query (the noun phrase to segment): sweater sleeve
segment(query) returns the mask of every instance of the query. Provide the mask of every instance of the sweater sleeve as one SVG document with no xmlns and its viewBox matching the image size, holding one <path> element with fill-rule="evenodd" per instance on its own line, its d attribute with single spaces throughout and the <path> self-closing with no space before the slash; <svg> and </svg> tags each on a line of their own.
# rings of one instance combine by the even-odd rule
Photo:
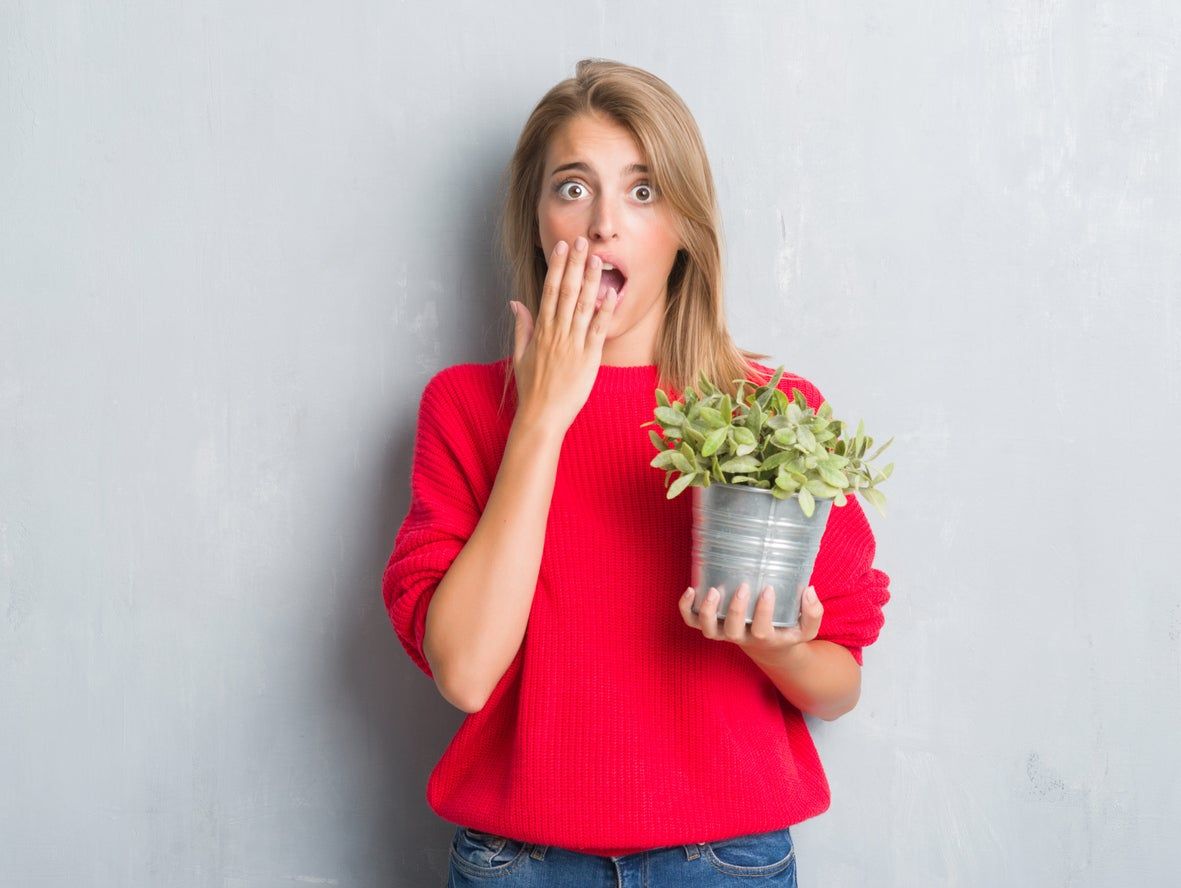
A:
<svg viewBox="0 0 1181 888">
<path fill-rule="evenodd" d="M 464 465 L 474 464 L 469 437 L 456 419 L 460 400 L 453 394 L 442 371 L 429 380 L 421 396 L 412 460 L 409 509 L 395 537 L 393 549 L 382 576 L 383 599 L 394 631 L 412 660 L 428 677 L 434 677 L 423 650 L 427 609 L 436 587 L 473 532 L 481 513 Z"/>
<path fill-rule="evenodd" d="M 872 566 L 876 544 L 864 511 L 855 495 L 847 493 L 845 506 L 832 506 L 818 555 L 812 581 L 824 610 L 817 638 L 841 644 L 849 650 L 859 666 L 863 664 L 862 649 L 875 641 L 884 623 L 883 608 L 890 598 L 888 574 Z"/>
<path fill-rule="evenodd" d="M 845 506 L 832 505 L 817 557 L 811 581 L 825 610 L 817 637 L 846 647 L 859 665 L 863 665 L 863 648 L 876 641 L 884 622 L 883 608 L 890 598 L 888 574 L 872 566 L 877 545 L 860 500 L 855 493 L 847 493 Z M 790 396 L 792 386 L 799 387 L 810 407 L 817 410 L 825 398 L 812 383 L 797 377 L 789 381 L 785 376 L 779 385 Z"/>
</svg>

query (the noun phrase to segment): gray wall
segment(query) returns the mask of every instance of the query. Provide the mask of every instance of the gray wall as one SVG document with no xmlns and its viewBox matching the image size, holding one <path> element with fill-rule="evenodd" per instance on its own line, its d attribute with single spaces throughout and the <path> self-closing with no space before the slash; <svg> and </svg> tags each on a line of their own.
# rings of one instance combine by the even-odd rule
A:
<svg viewBox="0 0 1181 888">
<path fill-rule="evenodd" d="M 1165 885 L 1180 869 L 1181 606 L 1175 569 L 1181 386 L 1181 10 L 1166 2 L 748 3 L 740 9 L 629 2 L 502 4 L 3 3 L 0 7 L 0 756 L 0 886 L 415 886 L 441 883 L 452 828 L 425 806 L 424 781 L 461 719 L 403 654 L 380 603 L 379 576 L 405 509 L 416 403 L 426 378 L 446 364 L 495 358 L 508 325 L 489 240 L 497 179 L 532 104 L 585 54 L 616 58 L 654 70 L 685 97 L 706 136 L 724 208 L 730 321 L 737 340 L 815 381 L 842 417 L 895 439 L 887 518 L 868 510 L 893 593 L 882 638 L 866 652 L 862 702 L 844 719 L 811 723 L 835 793 L 830 812 L 795 827 L 803 886 Z"/>
</svg>

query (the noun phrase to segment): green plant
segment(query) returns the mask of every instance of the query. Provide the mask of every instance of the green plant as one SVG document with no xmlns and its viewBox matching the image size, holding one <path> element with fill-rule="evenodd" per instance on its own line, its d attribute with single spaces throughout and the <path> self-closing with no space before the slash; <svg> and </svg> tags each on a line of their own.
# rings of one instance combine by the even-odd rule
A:
<svg viewBox="0 0 1181 888">
<path fill-rule="evenodd" d="M 702 396 L 689 387 L 682 400 L 671 401 L 663 389 L 656 389 L 655 418 L 642 426 L 660 425 L 662 434 L 650 429 L 649 436 L 659 452 L 649 465 L 666 471 L 667 499 L 673 499 L 691 485 L 707 487 L 713 482 L 767 489 L 779 499 L 797 495 L 804 515 L 812 516 L 816 499 L 832 498 L 836 506 L 846 505 L 846 491 L 859 491 L 884 517 L 885 497 L 874 487 L 891 476 L 893 462 L 875 475 L 868 464 L 892 443 L 893 437 L 868 457 L 863 456 L 874 440 L 864 434 L 863 421 L 850 439 L 847 424 L 832 417 L 832 408 L 826 400 L 813 412 L 800 389 L 793 388 L 791 399 L 777 387 L 784 371 L 781 365 L 769 382 L 745 393 L 750 380 L 736 380 L 736 400 L 701 375 L 698 383 Z"/>
</svg>

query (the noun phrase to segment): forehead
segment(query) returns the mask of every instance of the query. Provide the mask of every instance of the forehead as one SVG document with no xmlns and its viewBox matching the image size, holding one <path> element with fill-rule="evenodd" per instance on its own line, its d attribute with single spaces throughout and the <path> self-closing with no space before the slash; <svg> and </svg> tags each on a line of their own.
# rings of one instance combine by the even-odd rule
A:
<svg viewBox="0 0 1181 888">
<path fill-rule="evenodd" d="M 581 115 L 570 120 L 553 134 L 547 147 L 545 168 L 549 171 L 558 165 L 574 161 L 583 161 L 594 167 L 604 167 L 607 173 L 632 163 L 645 163 L 644 155 L 631 133 L 621 125 L 600 116 Z"/>
</svg>

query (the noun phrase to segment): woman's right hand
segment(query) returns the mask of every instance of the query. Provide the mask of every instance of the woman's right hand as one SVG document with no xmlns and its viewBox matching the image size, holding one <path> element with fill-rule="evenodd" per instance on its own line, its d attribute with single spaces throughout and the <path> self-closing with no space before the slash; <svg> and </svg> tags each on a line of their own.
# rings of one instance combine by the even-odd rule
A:
<svg viewBox="0 0 1181 888">
<path fill-rule="evenodd" d="M 596 256 L 587 262 L 588 242 L 579 236 L 572 251 L 564 241 L 559 241 L 550 256 L 536 323 L 523 303 L 512 303 L 516 315 L 514 365 L 518 397 L 517 416 L 541 423 L 552 423 L 562 434 L 568 429 L 588 398 L 599 370 L 603 344 L 618 299 L 615 288 L 609 289 L 600 308 L 595 308 L 601 279 L 601 262 Z"/>
</svg>

